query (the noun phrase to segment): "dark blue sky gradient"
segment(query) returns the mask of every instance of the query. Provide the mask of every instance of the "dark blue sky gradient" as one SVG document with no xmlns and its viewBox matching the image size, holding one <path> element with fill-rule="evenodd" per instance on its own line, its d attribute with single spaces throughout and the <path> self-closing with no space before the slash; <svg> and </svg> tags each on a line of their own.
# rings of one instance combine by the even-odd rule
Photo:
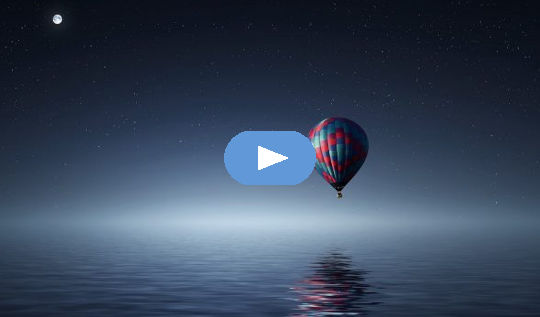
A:
<svg viewBox="0 0 540 317">
<path fill-rule="evenodd" d="M 336 2 L 291 4 L 287 1 L 227 4 L 203 1 L 139 2 L 12 1 L 3 5 L 6 11 L 2 22 L 0 124 L 0 212 L 3 217 L 72 215 L 76 217 L 182 215 L 240 215 L 251 212 L 258 216 L 295 212 L 329 217 L 329 211 L 372 214 L 387 217 L 398 214 L 451 216 L 458 214 L 536 215 L 540 194 L 540 110 L 539 18 L 532 2 L 489 1 Z M 343 116 L 356 121 L 365 129 L 370 140 L 370 152 L 362 170 L 344 190 L 344 199 L 337 202 L 334 191 L 315 172 L 305 183 L 292 187 L 246 187 L 236 183 L 226 174 L 222 154 L 229 139 L 243 130 L 294 130 L 306 134 L 313 125 L 328 116 Z M 50 21 L 56 11 L 62 14 L 65 22 L 57 26 Z"/>
</svg>

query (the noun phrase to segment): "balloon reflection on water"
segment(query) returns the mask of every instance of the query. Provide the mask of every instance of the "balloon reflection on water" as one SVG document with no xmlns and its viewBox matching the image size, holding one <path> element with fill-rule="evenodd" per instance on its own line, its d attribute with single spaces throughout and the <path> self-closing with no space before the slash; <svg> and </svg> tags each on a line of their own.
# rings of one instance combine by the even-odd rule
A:
<svg viewBox="0 0 540 317">
<path fill-rule="evenodd" d="M 333 252 L 311 265 L 314 271 L 312 275 L 302 281 L 292 289 L 296 296 L 298 303 L 294 313 L 290 316 L 353 316 L 366 315 L 365 307 L 369 305 L 374 305 L 378 303 L 367 301 L 366 295 L 374 293 L 368 290 L 369 285 L 364 282 L 366 272 L 359 270 L 355 270 L 352 266 L 350 257 L 344 255 L 338 252 Z"/>
</svg>

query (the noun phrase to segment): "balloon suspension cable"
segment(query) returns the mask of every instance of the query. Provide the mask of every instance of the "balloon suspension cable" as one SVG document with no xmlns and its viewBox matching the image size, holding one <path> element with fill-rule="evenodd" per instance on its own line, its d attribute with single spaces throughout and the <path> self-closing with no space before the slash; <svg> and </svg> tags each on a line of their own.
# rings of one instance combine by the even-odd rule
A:
<svg viewBox="0 0 540 317">
<path fill-rule="evenodd" d="M 337 194 L 337 198 L 340 199 L 344 196 L 342 194 L 341 191 L 338 191 Z"/>
</svg>

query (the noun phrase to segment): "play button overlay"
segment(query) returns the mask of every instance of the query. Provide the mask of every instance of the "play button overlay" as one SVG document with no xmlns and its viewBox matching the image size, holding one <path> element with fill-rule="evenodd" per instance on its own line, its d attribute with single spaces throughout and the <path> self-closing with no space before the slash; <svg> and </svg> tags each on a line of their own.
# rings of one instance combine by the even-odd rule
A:
<svg viewBox="0 0 540 317">
<path fill-rule="evenodd" d="M 315 151 L 309 139 L 296 131 L 243 131 L 231 139 L 225 150 L 224 159 L 226 169 L 233 179 L 244 185 L 296 185 L 305 180 L 313 170 L 315 162 Z"/>
<path fill-rule="evenodd" d="M 261 170 L 265 168 L 273 165 L 288 159 L 289 158 L 285 156 L 267 149 L 261 146 L 258 146 L 258 170 Z"/>
</svg>

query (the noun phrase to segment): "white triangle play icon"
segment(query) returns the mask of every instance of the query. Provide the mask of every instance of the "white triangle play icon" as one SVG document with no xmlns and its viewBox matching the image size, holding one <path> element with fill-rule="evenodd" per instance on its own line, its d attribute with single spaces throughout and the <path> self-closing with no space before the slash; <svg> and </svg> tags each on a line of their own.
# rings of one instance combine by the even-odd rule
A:
<svg viewBox="0 0 540 317">
<path fill-rule="evenodd" d="M 288 159 L 288 157 L 272 151 L 260 146 L 258 146 L 258 170 L 261 170 L 265 168 L 270 166 Z"/>
</svg>

